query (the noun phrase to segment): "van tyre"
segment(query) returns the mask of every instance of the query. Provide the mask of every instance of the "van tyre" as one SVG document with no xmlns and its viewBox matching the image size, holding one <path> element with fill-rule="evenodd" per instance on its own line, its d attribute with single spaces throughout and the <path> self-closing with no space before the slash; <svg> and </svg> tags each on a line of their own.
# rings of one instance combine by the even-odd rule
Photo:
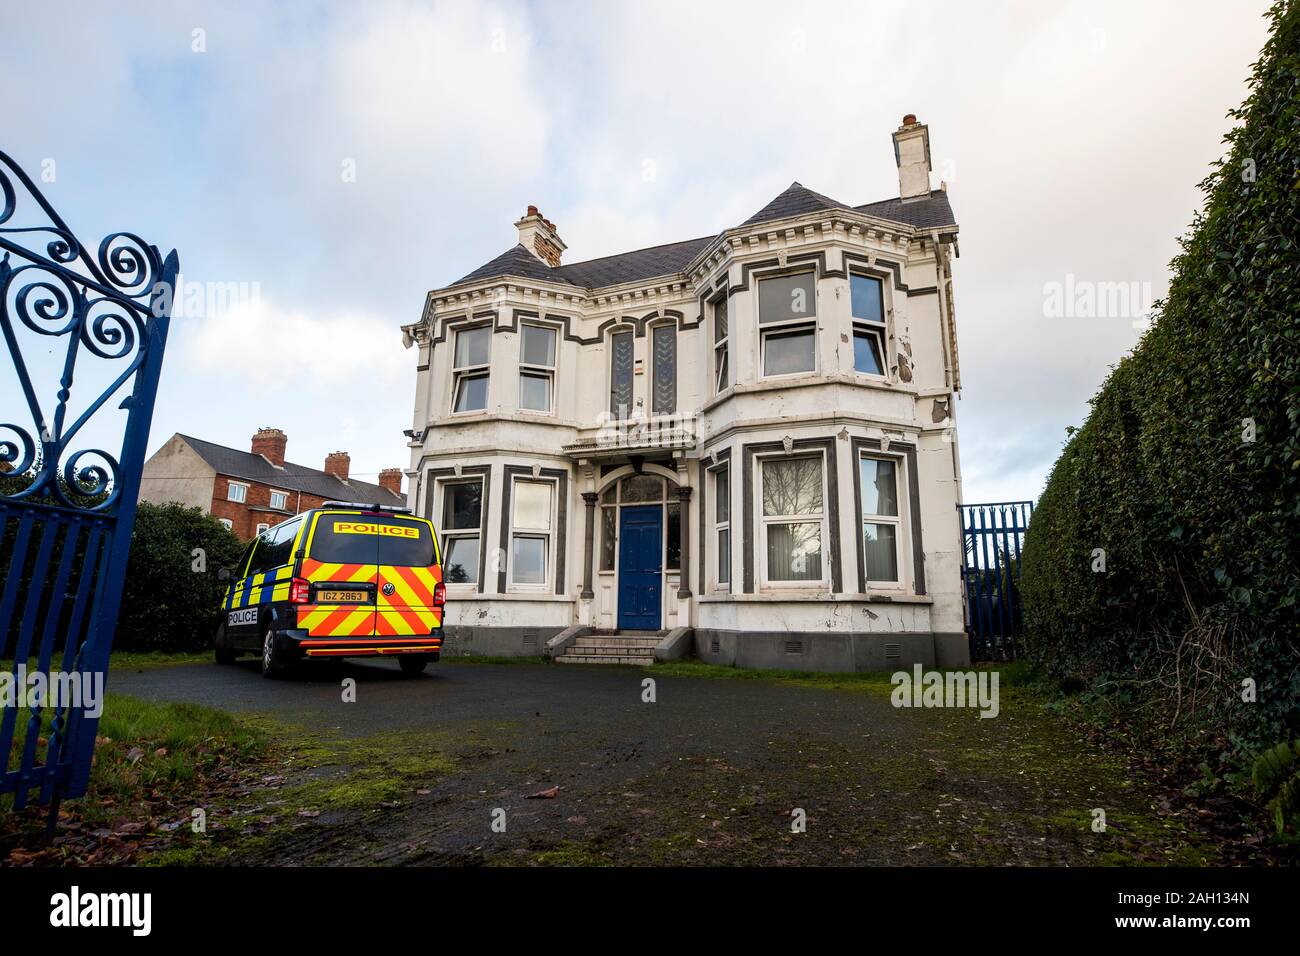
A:
<svg viewBox="0 0 1300 956">
<path fill-rule="evenodd" d="M 402 673 L 409 676 L 414 676 L 423 673 L 429 661 L 428 657 L 424 655 L 408 655 L 400 655 L 398 659 Z"/>
<path fill-rule="evenodd" d="M 261 660 L 261 670 L 264 677 L 275 679 L 284 675 L 287 669 L 283 653 L 276 647 L 275 633 L 269 626 L 264 633 Z"/>
<path fill-rule="evenodd" d="M 226 646 L 227 637 L 224 623 L 219 629 L 216 637 L 215 646 L 215 662 L 219 665 L 230 665 L 234 664 L 238 655 L 236 651 Z"/>
</svg>

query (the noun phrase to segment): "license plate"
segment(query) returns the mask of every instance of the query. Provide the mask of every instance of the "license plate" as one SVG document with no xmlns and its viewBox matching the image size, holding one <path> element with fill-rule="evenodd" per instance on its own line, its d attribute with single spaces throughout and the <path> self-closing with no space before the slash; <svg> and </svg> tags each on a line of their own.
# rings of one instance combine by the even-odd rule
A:
<svg viewBox="0 0 1300 956">
<path fill-rule="evenodd" d="M 368 603 L 369 597 L 366 592 L 354 590 L 324 590 L 317 593 L 317 603 Z"/>
</svg>

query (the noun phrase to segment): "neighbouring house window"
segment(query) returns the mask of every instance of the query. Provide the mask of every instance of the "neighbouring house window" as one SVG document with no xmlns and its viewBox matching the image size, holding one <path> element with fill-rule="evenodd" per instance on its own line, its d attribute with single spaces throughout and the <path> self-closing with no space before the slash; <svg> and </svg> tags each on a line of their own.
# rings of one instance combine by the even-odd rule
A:
<svg viewBox="0 0 1300 956">
<path fill-rule="evenodd" d="M 515 478 L 513 489 L 511 520 L 511 553 L 510 558 L 511 584 L 533 586 L 545 585 L 548 579 L 553 496 L 553 483 Z"/>
<path fill-rule="evenodd" d="M 823 581 L 822 545 L 824 521 L 823 466 L 821 457 L 763 460 L 761 471 L 761 515 L 766 562 L 766 579 L 771 582 L 809 583 Z"/>
<path fill-rule="evenodd" d="M 815 276 L 811 273 L 767 279 L 759 282 L 759 317 L 763 375 L 772 376 L 814 371 L 816 367 Z"/>
<path fill-rule="evenodd" d="M 556 357 L 556 328 L 525 323 L 521 328 L 520 365 L 520 408 L 533 411 L 548 412 L 552 411 Z"/>
<path fill-rule="evenodd" d="M 491 330 L 488 326 L 456 331 L 453 362 L 453 412 L 466 412 L 486 409 L 489 379 L 490 361 Z"/>
<path fill-rule="evenodd" d="M 226 530 L 233 530 L 233 523 L 230 519 L 224 518 L 218 518 L 219 522 L 224 526 Z"/>
<path fill-rule="evenodd" d="M 892 584 L 900 582 L 899 548 L 901 543 L 901 522 L 899 504 L 898 464 L 896 459 L 864 457 L 860 461 L 860 485 L 862 508 L 865 577 L 868 582 Z"/>
<path fill-rule="evenodd" d="M 652 395 L 652 415 L 667 415 L 676 412 L 677 382 L 676 325 L 660 325 L 652 329 L 652 356 L 653 372 Z"/>
<path fill-rule="evenodd" d="M 270 525 L 267 523 L 258 523 L 256 526 L 256 534 L 261 535 L 269 529 Z"/>
<path fill-rule="evenodd" d="M 714 527 L 717 545 L 716 550 L 716 581 L 719 586 L 729 585 L 731 561 L 731 546 L 729 519 L 730 503 L 729 471 L 726 467 L 713 472 Z"/>
<path fill-rule="evenodd" d="M 247 492 L 249 487 L 247 484 L 231 481 L 228 486 L 228 500 L 233 502 L 242 503 L 246 502 Z"/>
<path fill-rule="evenodd" d="M 850 275 L 851 307 L 854 326 L 854 366 L 856 371 L 876 375 L 886 375 L 886 327 L 883 302 L 883 285 L 880 279 L 859 275 Z"/>
<path fill-rule="evenodd" d="M 725 390 L 730 384 L 728 299 L 725 295 L 714 304 L 714 377 L 715 393 Z"/>
<path fill-rule="evenodd" d="M 270 494 L 270 508 L 278 510 L 287 510 L 287 503 L 288 493 L 280 491 L 272 491 Z"/>
<path fill-rule="evenodd" d="M 634 344 L 632 331 L 620 331 L 612 334 L 610 338 L 611 356 L 610 379 L 611 383 L 610 406 L 610 413 L 617 420 L 631 418 L 632 409 L 634 362 Z"/>
<path fill-rule="evenodd" d="M 444 581 L 448 584 L 478 584 L 481 556 L 482 480 L 448 482 L 443 485 L 442 532 Z"/>
</svg>

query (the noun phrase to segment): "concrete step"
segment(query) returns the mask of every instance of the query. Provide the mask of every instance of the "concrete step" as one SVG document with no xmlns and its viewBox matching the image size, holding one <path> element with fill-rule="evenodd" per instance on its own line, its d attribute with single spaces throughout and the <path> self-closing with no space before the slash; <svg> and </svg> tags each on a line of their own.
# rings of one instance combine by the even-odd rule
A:
<svg viewBox="0 0 1300 956">
<path fill-rule="evenodd" d="M 562 655 L 629 657 L 641 657 L 654 658 L 653 648 L 625 648 L 605 646 L 589 646 L 577 648 L 573 647 L 566 648 Z"/>
<path fill-rule="evenodd" d="M 625 656 L 621 657 L 609 656 L 575 655 L 566 653 L 554 659 L 559 663 L 580 664 L 622 664 L 640 666 L 649 666 L 654 664 L 654 656 Z"/>
<path fill-rule="evenodd" d="M 606 646 L 632 648 L 648 648 L 652 649 L 660 643 L 660 639 L 655 637 L 636 637 L 632 638 L 605 636 L 585 636 L 576 638 L 571 646 L 582 647 L 602 647 Z"/>
</svg>

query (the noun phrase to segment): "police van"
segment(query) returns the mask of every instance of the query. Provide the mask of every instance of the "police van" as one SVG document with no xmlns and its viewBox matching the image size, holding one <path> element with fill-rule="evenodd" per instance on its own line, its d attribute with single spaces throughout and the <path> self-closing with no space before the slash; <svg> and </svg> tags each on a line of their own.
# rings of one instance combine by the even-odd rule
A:
<svg viewBox="0 0 1300 956">
<path fill-rule="evenodd" d="M 263 532 L 250 544 L 233 571 L 223 602 L 224 617 L 216 636 L 216 661 L 228 665 L 244 652 L 260 653 L 262 674 L 277 678 L 301 659 L 396 656 L 403 672 L 417 675 L 440 656 L 445 593 L 438 540 L 431 522 L 400 508 L 329 501 Z"/>
</svg>

